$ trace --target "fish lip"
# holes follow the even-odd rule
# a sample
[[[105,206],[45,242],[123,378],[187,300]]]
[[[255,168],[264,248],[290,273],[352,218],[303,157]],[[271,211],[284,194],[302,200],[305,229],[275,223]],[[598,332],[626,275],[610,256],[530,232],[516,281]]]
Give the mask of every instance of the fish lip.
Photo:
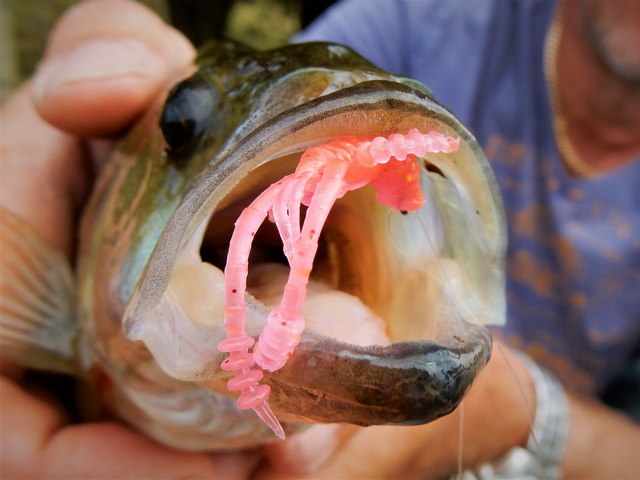
[[[457,407],[491,356],[492,339],[487,327],[463,322],[467,325],[460,325],[466,339],[456,335],[442,342],[423,340],[400,342],[385,346],[356,346],[318,335],[313,332],[306,332],[294,353],[283,368],[275,372],[266,372],[263,381],[271,386],[269,402],[275,413],[285,420],[325,423],[345,422],[362,426],[383,425],[411,425],[427,423],[451,412]]]

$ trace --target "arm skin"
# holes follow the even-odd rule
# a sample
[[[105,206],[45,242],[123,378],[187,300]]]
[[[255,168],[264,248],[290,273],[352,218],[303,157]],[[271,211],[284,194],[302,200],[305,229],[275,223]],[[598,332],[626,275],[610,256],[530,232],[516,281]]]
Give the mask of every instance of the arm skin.
[[[640,426],[632,422],[622,415],[598,403],[569,396],[570,414],[570,426],[569,437],[562,466],[567,479],[603,478],[620,479],[634,479],[640,477],[640,457],[637,452],[640,444]]]
[[[0,202],[32,223],[50,244],[73,256],[77,215],[91,187],[93,172],[105,159],[109,144],[84,141],[80,137],[112,135],[125,128],[149,103],[162,85],[189,65],[195,51],[181,35],[166,26],[150,11],[136,3],[112,0],[87,2],[75,7],[61,19],[51,38],[45,60],[34,80],[17,91],[0,109]],[[243,453],[211,455],[181,452],[161,446],[116,422],[69,424],[64,411],[40,391],[34,393],[20,368],[0,361],[0,478],[246,478],[255,465],[254,455]],[[97,57],[102,63],[90,62]]]

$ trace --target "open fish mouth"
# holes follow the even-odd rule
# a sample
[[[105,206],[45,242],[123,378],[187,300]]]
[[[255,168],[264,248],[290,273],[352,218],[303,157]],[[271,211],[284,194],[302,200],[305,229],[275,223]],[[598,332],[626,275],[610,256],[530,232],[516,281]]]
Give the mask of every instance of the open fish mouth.
[[[457,152],[428,154],[418,160],[424,204],[414,212],[401,212],[379,203],[370,185],[348,193],[335,202],[320,236],[303,313],[308,325],[291,357],[281,369],[266,373],[261,382],[270,386],[269,404],[279,419],[286,421],[345,422],[362,425],[426,423],[455,409],[492,352],[490,335],[482,324],[504,322],[503,256],[505,245],[504,219],[495,181],[477,142],[455,117],[423,93],[399,83],[375,79],[321,97],[281,113],[237,141],[228,141],[196,180],[166,226],[127,307],[124,328],[129,340],[142,340],[165,372],[176,379],[197,382],[224,394],[229,373],[219,367],[226,354],[216,348],[224,336],[224,268],[234,224],[242,211],[267,187],[295,169],[302,151],[350,135],[373,138],[417,129],[423,133],[432,131],[461,139]],[[267,221],[255,237],[249,265],[248,293],[246,297],[246,332],[257,339],[271,308],[278,303],[288,270],[277,228]]]

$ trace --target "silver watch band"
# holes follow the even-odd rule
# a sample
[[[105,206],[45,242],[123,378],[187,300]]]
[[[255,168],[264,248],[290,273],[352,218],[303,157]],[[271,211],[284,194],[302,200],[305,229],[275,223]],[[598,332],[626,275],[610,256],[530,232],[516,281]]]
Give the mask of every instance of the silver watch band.
[[[520,358],[527,367],[534,382],[536,393],[536,411],[532,429],[526,448],[515,447],[500,458],[464,472],[461,476],[455,477],[464,480],[494,480],[498,479],[525,480],[558,480],[564,477],[559,465],[564,453],[565,445],[569,427],[568,403],[565,391],[557,379],[549,372],[539,366],[524,354],[520,354]]]

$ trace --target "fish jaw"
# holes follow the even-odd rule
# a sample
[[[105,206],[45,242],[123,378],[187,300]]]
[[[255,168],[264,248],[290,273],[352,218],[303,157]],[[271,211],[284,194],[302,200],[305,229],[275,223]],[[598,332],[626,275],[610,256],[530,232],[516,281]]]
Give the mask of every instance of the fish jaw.
[[[471,222],[479,241],[471,247],[455,237],[456,245],[438,248],[455,258],[456,269],[465,270],[463,275],[448,275],[447,260],[429,272],[424,261],[414,275],[417,280],[403,284],[397,291],[403,295],[420,295],[420,278],[434,277],[437,293],[450,295],[449,307],[465,296],[471,283],[474,301],[462,308],[471,311],[435,319],[437,343],[420,340],[425,333],[424,317],[414,318],[400,305],[402,327],[396,333],[390,324],[386,333],[394,345],[365,348],[308,332],[285,368],[265,377],[274,390],[270,403],[280,417],[317,422],[345,422],[367,425],[386,423],[424,423],[453,410],[488,359],[491,344],[487,332],[473,323],[502,322],[504,317],[502,258],[504,251],[504,227],[501,207],[492,175],[477,143],[450,113],[422,93],[391,81],[371,81],[331,94],[284,113],[257,129],[203,172],[167,224],[125,312],[124,331],[130,340],[142,340],[165,372],[176,379],[211,384],[227,374],[219,369],[220,355],[214,347],[225,337],[221,314],[211,313],[207,321],[196,321],[183,311],[186,303],[171,297],[176,285],[171,281],[179,266],[192,265],[196,272],[203,267],[197,252],[210,219],[214,224],[217,212],[225,209],[254,171],[293,154],[345,135],[382,136],[415,128],[460,136],[461,150],[450,156],[429,158],[436,171],[431,180],[436,191],[456,198],[463,204],[457,207],[459,219],[447,221],[450,236],[468,236],[455,230],[473,209]],[[255,337],[264,324],[268,310],[259,300],[248,296],[248,333]],[[340,372],[369,372],[351,378],[349,391],[340,391],[330,385],[336,383],[331,365],[340,365]],[[375,377],[388,393],[373,401],[374,407],[366,409],[366,398],[375,396],[367,387]],[[398,259],[406,255],[405,247],[419,256],[431,255],[415,245],[398,245],[394,237],[385,244],[400,251]],[[313,398],[324,398],[328,402],[315,417],[304,410],[312,406]],[[404,398],[405,414],[399,414],[387,405],[390,398]],[[389,228],[406,233],[408,221],[396,220]],[[393,307],[379,304],[377,308],[385,318]],[[451,332],[466,331],[460,343]],[[383,302],[396,308],[403,298]],[[463,285],[456,289],[449,280],[458,278]],[[439,175],[447,179],[448,187],[440,187]],[[417,397],[413,387],[403,390],[402,385],[419,385]],[[462,261],[467,254],[471,256],[470,268]],[[207,296],[219,299],[219,293],[211,292]],[[450,382],[444,386],[438,379],[446,378]],[[305,375],[313,365],[314,375]]]
[[[427,423],[451,412],[456,408],[490,358],[492,341],[487,329],[478,325],[466,325],[459,330],[464,337],[456,335],[440,342],[422,340],[400,342],[385,346],[359,346],[316,335],[312,331],[304,336],[293,355],[282,369],[272,373],[266,373],[263,382],[271,386],[269,402],[278,417],[286,421],[300,421],[310,423],[331,423],[344,422],[365,426],[391,424],[400,425],[411,425]]]

